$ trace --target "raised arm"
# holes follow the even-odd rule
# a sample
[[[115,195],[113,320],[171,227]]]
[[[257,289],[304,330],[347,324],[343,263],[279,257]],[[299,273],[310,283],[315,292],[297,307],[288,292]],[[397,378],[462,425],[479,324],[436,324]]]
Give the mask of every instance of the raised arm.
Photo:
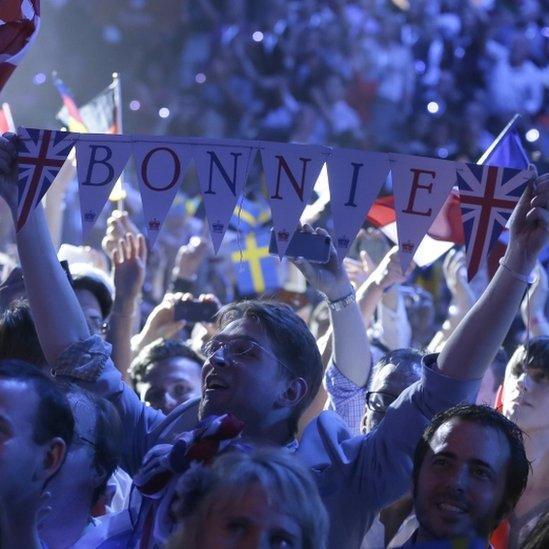
[[[110,319],[107,339],[112,345],[112,354],[113,362],[127,381],[128,371],[133,357],[131,345],[131,339],[134,334],[134,330],[139,327],[139,301],[144,281],[147,249],[145,240],[142,234],[135,236],[131,233],[127,233],[124,238],[119,241],[118,247],[114,249],[111,257],[115,290],[115,296],[112,313]]]
[[[505,337],[518,310],[528,284],[527,279],[534,267],[539,253],[549,239],[549,174],[544,174],[536,179],[532,179],[520,200],[511,219],[509,244],[501,264],[492,280],[482,295],[449,338],[439,357],[438,367],[444,374],[457,379],[480,379],[493,359]]]
[[[29,216],[27,222],[16,235],[16,240],[20,259],[24,274],[27,292],[41,345],[48,362],[52,365],[60,353],[74,343],[86,339],[90,335],[83,312],[65,273],[57,259],[56,252],[52,243],[42,206],[39,204]],[[0,140],[0,193],[9,205],[15,223],[17,212],[17,182],[16,135],[6,134]]]
[[[371,364],[370,348],[361,314],[354,298],[354,291],[345,270],[339,262],[337,257],[337,253],[332,244],[329,261],[325,264],[312,263],[302,259],[296,260],[295,264],[299,268],[313,288],[324,294],[330,305],[330,315],[333,332],[333,355],[335,363],[340,372],[357,386],[361,387],[365,385],[368,380]],[[324,229],[318,228],[315,232],[322,235],[329,236]],[[303,230],[313,232],[310,226],[304,225]]]

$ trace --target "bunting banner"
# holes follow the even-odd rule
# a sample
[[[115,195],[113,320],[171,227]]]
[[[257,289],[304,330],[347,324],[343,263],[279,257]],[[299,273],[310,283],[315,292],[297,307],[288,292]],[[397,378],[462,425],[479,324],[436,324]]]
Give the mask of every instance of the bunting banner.
[[[232,145],[228,140],[217,146],[213,143],[193,146],[193,156],[198,177],[210,230],[211,239],[216,253],[219,249],[237,203],[243,191],[251,158],[253,148],[249,146],[243,146],[236,143]]]
[[[40,0],[13,0],[9,1],[3,0],[0,4],[0,89],[1,91],[13,72],[27,53],[38,32],[40,25]]]
[[[402,270],[405,272],[412,260],[417,249],[448,197],[456,180],[456,168],[454,162],[417,156],[394,154],[389,154],[389,159],[394,191],[399,252]]]
[[[70,133],[58,131],[24,128],[19,128],[18,135],[18,207],[16,228],[17,232],[23,227],[29,215],[41,200],[50,187],[75,143],[75,136]]]
[[[363,223],[365,216],[377,197],[389,173],[389,162],[386,154],[337,148],[332,151],[327,163],[330,191],[330,201],[334,224],[334,242],[338,255],[339,261],[343,260]]]
[[[133,142],[133,152],[141,196],[149,247],[153,246],[170,207],[181,185],[190,163],[192,151],[188,145],[175,143],[157,138],[143,139]]]
[[[114,185],[125,167],[132,152],[132,142],[121,139],[115,141],[102,135],[87,134],[79,139],[76,144],[77,173],[79,185],[79,197],[81,209],[83,239],[85,240],[105,205]]]
[[[530,171],[466,163],[459,163],[457,170],[457,179],[459,188],[463,227],[464,231],[467,260],[468,279],[472,281],[482,262],[487,256],[503,230],[527,184],[532,175]]]
[[[464,228],[468,257],[469,276],[472,277],[510,215],[529,177],[531,172],[469,164],[458,164],[452,161],[398,154],[327,148],[323,146],[195,138],[78,133],[19,128],[19,201],[17,231],[23,226],[29,214],[48,190],[72,147],[76,145],[77,168],[83,230],[86,235],[102,210],[112,187],[130,158],[134,157],[149,244],[153,246],[177,192],[183,190],[185,175],[191,162],[195,163],[202,195],[193,198],[193,208],[202,208],[207,218],[214,247],[217,252],[228,226],[244,237],[251,233],[257,241],[246,242],[246,249],[266,251],[259,241],[260,228],[273,225],[281,258],[298,226],[300,217],[311,200],[313,188],[324,180],[323,188],[329,187],[330,202],[334,223],[334,243],[342,259],[367,215],[372,220],[380,207],[391,214],[375,223],[385,229],[394,224],[404,270],[414,257],[417,264],[427,264],[457,242],[461,242]],[[248,169],[258,149],[261,155],[270,206],[244,198]],[[394,196],[376,199],[389,173],[392,179]],[[255,288],[261,288],[256,262],[249,260],[250,273],[255,273]],[[457,181],[460,191],[459,202],[454,187]]]
[[[313,145],[302,145],[267,142],[260,142],[260,148],[263,168],[267,184],[268,193],[278,250],[281,259],[284,254],[292,237],[298,225],[300,217],[311,197],[314,185],[329,154],[330,148]]]

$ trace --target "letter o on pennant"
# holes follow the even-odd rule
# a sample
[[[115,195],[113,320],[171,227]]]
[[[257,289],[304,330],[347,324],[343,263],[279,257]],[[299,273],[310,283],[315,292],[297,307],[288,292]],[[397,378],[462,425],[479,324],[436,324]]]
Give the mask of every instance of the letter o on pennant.
[[[181,164],[178,156],[172,149],[165,147],[157,147],[148,152],[143,161],[141,168],[141,173],[144,184],[153,191],[165,191],[173,187],[178,180],[181,172]],[[147,175],[149,162],[154,154],[161,151],[165,151],[173,158],[174,166],[174,173],[171,181],[166,186],[153,186],[149,180]]]

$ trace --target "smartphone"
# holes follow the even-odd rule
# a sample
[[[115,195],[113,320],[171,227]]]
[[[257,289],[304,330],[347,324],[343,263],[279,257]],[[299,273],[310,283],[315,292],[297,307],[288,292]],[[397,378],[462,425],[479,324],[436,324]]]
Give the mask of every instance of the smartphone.
[[[285,256],[292,258],[303,258],[315,263],[328,263],[330,255],[330,245],[331,241],[330,237],[321,235],[297,231],[292,238],[286,250]],[[274,229],[271,229],[271,238],[269,248],[269,253],[273,255],[278,255],[278,249]]]
[[[214,318],[218,311],[218,307],[216,303],[212,302],[203,302],[196,300],[190,301],[178,301],[174,307],[174,317],[175,321],[184,320],[191,322],[213,322]]]

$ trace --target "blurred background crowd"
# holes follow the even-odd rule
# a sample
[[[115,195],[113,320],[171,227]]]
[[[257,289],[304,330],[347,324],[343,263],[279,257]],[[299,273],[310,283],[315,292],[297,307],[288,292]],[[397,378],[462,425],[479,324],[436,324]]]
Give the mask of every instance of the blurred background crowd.
[[[463,156],[475,160],[515,112],[523,114],[522,130],[536,162],[546,157],[548,144],[549,12],[544,0],[231,0],[197,0],[189,3],[176,0],[94,0],[44,0],[46,22],[38,42],[48,43],[49,58],[32,54],[7,89],[7,98],[19,81],[38,85],[12,99],[17,122],[27,119],[51,126],[59,101],[52,86],[48,86],[50,70],[57,70],[72,88],[80,104],[87,101],[108,83],[113,70],[122,73],[125,132],[278,140],[344,146],[452,158]]]

